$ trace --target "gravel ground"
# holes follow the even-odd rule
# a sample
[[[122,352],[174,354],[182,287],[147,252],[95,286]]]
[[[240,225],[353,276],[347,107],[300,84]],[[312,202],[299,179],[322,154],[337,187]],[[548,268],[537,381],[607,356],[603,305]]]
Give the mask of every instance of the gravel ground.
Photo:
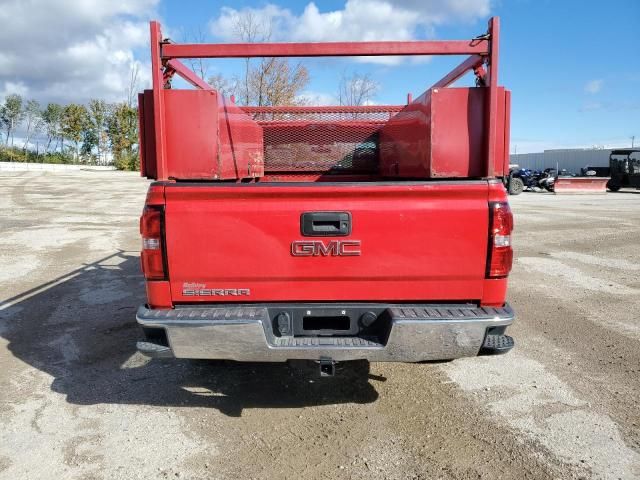
[[[511,198],[516,217],[516,259],[508,296],[519,317],[510,331],[518,345],[508,356],[462,359],[443,364],[404,365],[357,362],[342,365],[337,377],[321,380],[307,364],[274,365],[192,361],[149,361],[135,352],[135,307],[145,299],[139,270],[137,220],[148,182],[128,173],[66,172],[2,172],[0,178],[0,478],[5,479],[320,478],[325,479],[640,478],[640,192],[631,191],[605,195],[563,196],[527,193]]]

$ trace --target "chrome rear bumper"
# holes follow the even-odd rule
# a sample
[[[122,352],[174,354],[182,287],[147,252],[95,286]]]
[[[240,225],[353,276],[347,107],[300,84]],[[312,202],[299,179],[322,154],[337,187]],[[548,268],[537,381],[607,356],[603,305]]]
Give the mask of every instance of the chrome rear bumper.
[[[277,336],[273,327],[273,312],[283,307],[279,305],[232,305],[209,307],[181,307],[170,310],[155,310],[140,306],[136,316],[137,322],[147,330],[160,329],[166,333],[167,346],[139,342],[139,350],[150,356],[201,359],[226,359],[240,361],[275,362],[298,359],[316,360],[327,358],[337,361],[357,360],[407,362],[451,359],[478,355],[492,330],[500,332],[514,321],[514,312],[508,304],[501,308],[479,307],[471,305],[389,305],[371,304],[376,306],[385,320],[385,334],[381,336]]]

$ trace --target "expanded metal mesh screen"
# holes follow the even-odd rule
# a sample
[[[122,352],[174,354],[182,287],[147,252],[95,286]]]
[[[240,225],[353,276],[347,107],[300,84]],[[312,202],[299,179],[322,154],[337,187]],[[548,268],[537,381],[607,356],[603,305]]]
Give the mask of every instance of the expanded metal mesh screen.
[[[337,174],[372,174],[378,172],[378,131],[391,117],[401,110],[404,106],[364,106],[312,107],[303,106],[299,107],[243,107],[244,111],[250,115],[264,130],[264,152],[265,172],[276,173],[302,173],[313,172]]]

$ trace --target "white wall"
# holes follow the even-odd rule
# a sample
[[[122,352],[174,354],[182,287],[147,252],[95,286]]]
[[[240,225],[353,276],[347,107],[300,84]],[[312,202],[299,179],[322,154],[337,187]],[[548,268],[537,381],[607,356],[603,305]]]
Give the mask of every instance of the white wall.
[[[608,167],[610,150],[598,149],[568,149],[564,150],[546,150],[540,153],[514,154],[510,155],[510,164],[517,164],[522,168],[529,168],[537,170],[543,170],[546,168],[555,168],[566,169],[570,172],[576,173],[580,173],[581,168],[588,166]]]
[[[86,170],[99,170],[104,171],[115,170],[115,167],[111,166],[101,166],[79,165],[60,164],[42,163],[12,162],[0,162],[0,171],[63,171]]]

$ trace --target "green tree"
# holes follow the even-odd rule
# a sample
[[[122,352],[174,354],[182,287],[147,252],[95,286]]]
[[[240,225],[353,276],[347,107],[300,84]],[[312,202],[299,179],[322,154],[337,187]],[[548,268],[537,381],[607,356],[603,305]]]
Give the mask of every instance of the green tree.
[[[52,141],[56,140],[56,144],[61,135],[60,126],[63,107],[61,105],[54,103],[49,103],[46,108],[42,112],[42,118],[47,138],[46,152],[49,152]]]
[[[25,113],[25,117],[26,135],[23,149],[26,154],[30,140],[34,134],[41,130],[43,122],[42,115],[39,102],[33,99],[27,101],[24,111]]]
[[[94,129],[88,126],[83,130],[82,137],[82,145],[80,151],[83,157],[90,158],[94,158],[94,149],[97,149],[98,142],[98,138],[96,133]]]
[[[6,137],[5,141],[6,145],[9,145],[9,138],[11,138],[11,146],[13,146],[13,135],[15,130],[22,121],[24,117],[23,100],[21,96],[17,94],[10,94],[5,98],[5,102],[0,108],[0,123],[6,131]]]
[[[138,141],[138,126],[137,109],[124,103],[112,104],[111,106],[107,122],[107,136],[108,136],[114,163],[119,168],[133,170],[139,168],[139,164],[137,147]]]
[[[88,123],[88,113],[86,108],[84,105],[74,104],[69,104],[63,108],[61,122],[61,131],[63,137],[74,143],[74,159],[77,161],[80,155],[80,143],[83,139],[85,130]]]
[[[106,146],[108,140],[107,131],[107,122],[109,111],[107,103],[103,100],[91,99],[88,106],[89,120],[89,125],[85,137],[85,142],[82,149],[86,149],[91,144],[96,147],[97,156],[99,161],[104,161]]]

